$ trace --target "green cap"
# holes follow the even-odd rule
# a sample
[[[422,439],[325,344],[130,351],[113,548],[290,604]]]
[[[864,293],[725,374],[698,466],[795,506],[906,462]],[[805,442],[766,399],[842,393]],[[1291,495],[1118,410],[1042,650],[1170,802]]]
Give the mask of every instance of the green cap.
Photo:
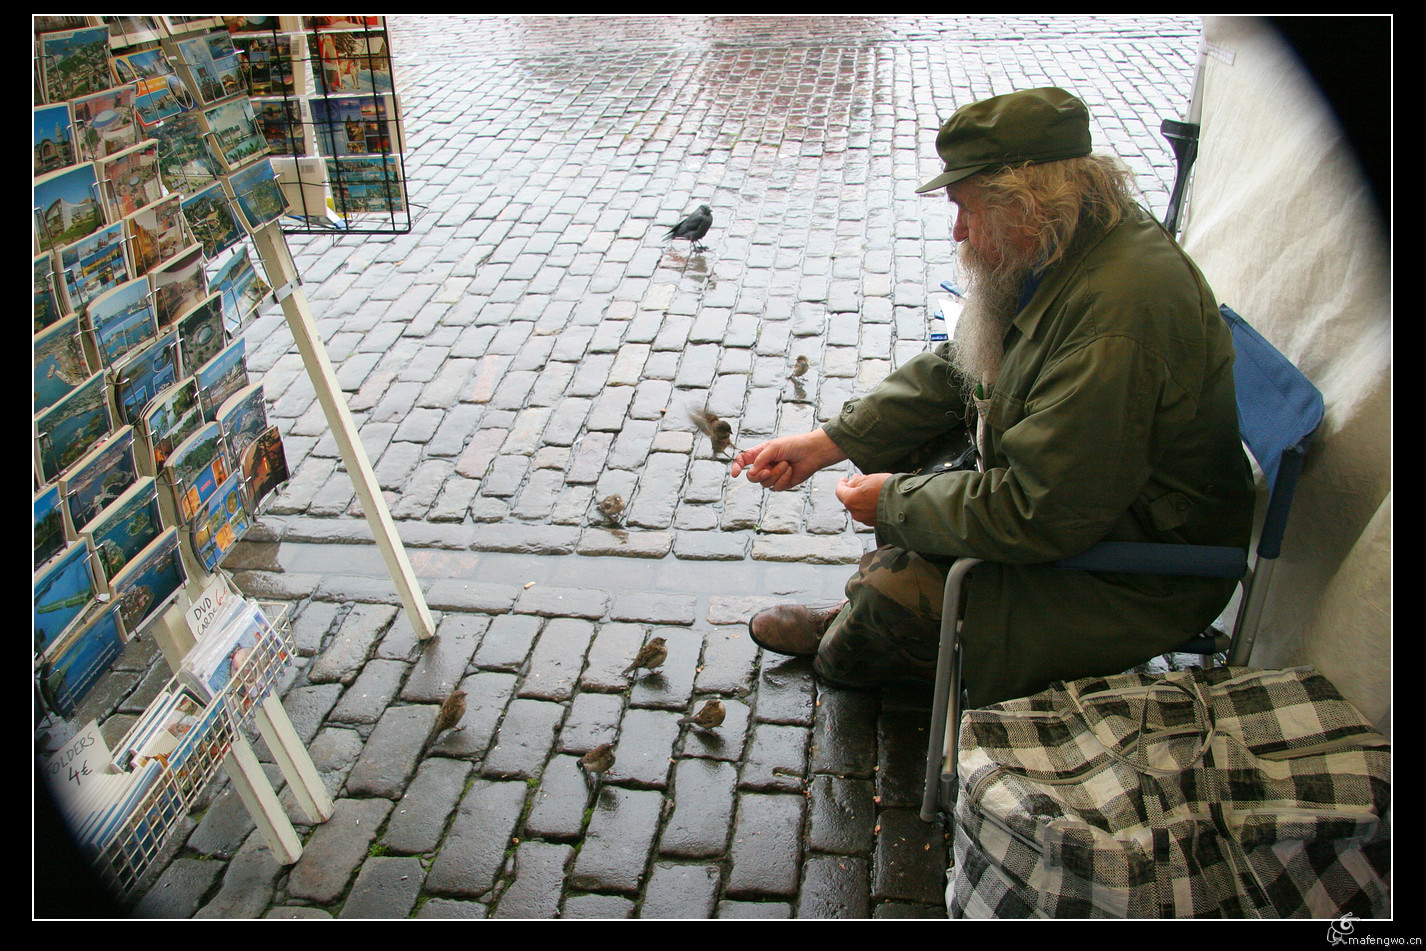
[[[1091,149],[1088,110],[1081,100],[1059,88],[1047,87],[1020,91],[979,101],[962,107],[943,125],[936,139],[937,152],[944,162],[944,172],[916,189],[918,195],[934,191],[984,170],[1019,164],[1046,162],[1090,155]]]

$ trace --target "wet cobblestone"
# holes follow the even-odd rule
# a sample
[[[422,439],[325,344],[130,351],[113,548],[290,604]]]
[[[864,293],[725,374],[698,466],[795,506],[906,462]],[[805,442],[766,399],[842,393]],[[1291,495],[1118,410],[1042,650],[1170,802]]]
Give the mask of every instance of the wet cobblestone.
[[[835,470],[783,495],[734,481],[686,413],[702,406],[734,422],[735,445],[815,426],[925,345],[926,303],[951,261],[949,208],[912,191],[936,167],[931,132],[961,103],[1029,85],[1063,84],[1088,101],[1096,143],[1128,161],[1151,210],[1163,212],[1175,169],[1158,123],[1184,110],[1200,31],[1196,17],[914,16],[390,17],[413,215],[409,234],[289,239],[338,380],[438,625],[434,641],[419,643],[399,604],[279,309],[271,308],[247,332],[249,366],[282,433],[293,478],[227,565],[245,593],[292,604],[298,660],[284,702],[337,806],[325,824],[298,826],[304,853],[290,868],[275,863],[232,789],[218,784],[154,870],[133,911],[140,917],[517,918],[944,918],[946,829],[917,817],[929,699],[823,688],[805,660],[761,654],[744,627],[757,607],[790,598],[832,601],[871,539],[834,500]],[[136,642],[92,703],[134,714],[168,674],[152,645]],[[702,202],[715,210],[704,253],[662,238],[667,226]],[[469,695],[464,727],[421,752],[442,696],[457,685]],[[592,795],[575,761],[601,741],[616,744],[616,762]],[[669,640],[669,658],[659,672],[628,678],[623,666],[655,634]],[[708,734],[676,722],[715,695],[729,708],[724,726]],[[616,492],[628,502],[621,525],[604,522],[596,501]],[[787,378],[799,354],[811,364],[799,387]]]

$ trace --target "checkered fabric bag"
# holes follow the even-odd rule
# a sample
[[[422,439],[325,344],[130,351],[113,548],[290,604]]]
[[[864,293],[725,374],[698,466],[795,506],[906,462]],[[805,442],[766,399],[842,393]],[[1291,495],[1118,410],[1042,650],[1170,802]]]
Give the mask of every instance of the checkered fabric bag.
[[[1159,676],[1132,674],[1063,682],[1031,697],[964,712],[959,746],[954,861],[947,902],[953,917],[1341,917],[1381,917],[1389,914],[1390,746],[1315,668],[1280,669],[1219,668],[1186,670]]]

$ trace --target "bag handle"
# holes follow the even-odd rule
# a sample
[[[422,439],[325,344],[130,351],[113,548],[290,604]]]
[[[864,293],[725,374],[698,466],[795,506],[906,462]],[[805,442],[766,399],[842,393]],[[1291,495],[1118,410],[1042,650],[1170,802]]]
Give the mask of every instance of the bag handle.
[[[1137,771],[1151,775],[1165,777],[1179,775],[1196,766],[1204,758],[1216,735],[1216,728],[1209,705],[1197,681],[1191,680],[1192,689],[1179,678],[1164,678],[1144,686],[1138,734],[1130,743],[1138,753],[1137,761],[1117,751],[1112,737],[1108,738],[1100,731],[1101,721],[1090,717],[1085,705],[1086,697],[1073,682],[1065,684],[1067,694],[1076,713],[1107,756]],[[1163,688],[1174,689],[1187,696],[1193,703],[1197,721],[1196,726],[1149,731],[1148,716],[1151,694]],[[1148,764],[1147,747],[1151,742],[1184,736],[1202,736],[1201,742],[1194,755],[1182,766],[1171,768],[1152,767]]]

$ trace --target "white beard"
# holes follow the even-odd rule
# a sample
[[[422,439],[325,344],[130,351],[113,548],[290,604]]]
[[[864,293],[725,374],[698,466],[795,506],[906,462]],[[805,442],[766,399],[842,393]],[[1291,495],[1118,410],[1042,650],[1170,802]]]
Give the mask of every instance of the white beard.
[[[957,253],[968,296],[957,321],[950,355],[953,368],[959,373],[968,389],[981,382],[988,391],[997,377],[1003,357],[1003,339],[1019,309],[1019,299],[1032,267],[1017,260],[1006,260],[992,268],[966,241],[958,246]]]

